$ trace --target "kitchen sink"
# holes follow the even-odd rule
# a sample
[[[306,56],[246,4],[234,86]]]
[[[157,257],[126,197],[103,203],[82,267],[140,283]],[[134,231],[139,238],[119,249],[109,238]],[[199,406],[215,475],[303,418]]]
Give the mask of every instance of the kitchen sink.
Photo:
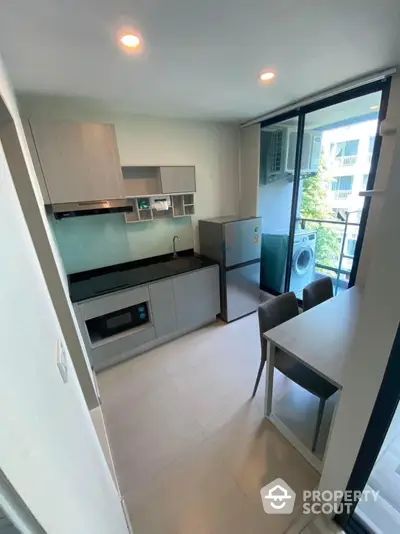
[[[164,265],[172,273],[178,273],[184,271],[198,268],[202,266],[202,262],[199,258],[193,257],[181,257],[183,258],[178,258],[167,261]]]

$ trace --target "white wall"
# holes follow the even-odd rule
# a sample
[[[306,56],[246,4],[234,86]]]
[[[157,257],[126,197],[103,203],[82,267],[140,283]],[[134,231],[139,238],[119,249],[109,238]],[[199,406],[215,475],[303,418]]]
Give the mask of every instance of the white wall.
[[[1,467],[8,479],[48,534],[127,534],[127,529],[118,494],[97,438],[70,356],[67,354],[69,381],[64,385],[56,364],[57,341],[65,342],[46,284],[3,151],[0,144],[0,194],[2,205],[0,212],[0,242],[2,253],[0,265],[0,400],[0,449]]]
[[[241,128],[240,133],[240,175],[239,198],[239,212],[241,216],[258,216],[258,210],[259,179],[260,169],[260,125],[256,124],[245,128]]]
[[[42,197],[28,148],[15,98],[0,56],[0,111],[1,139],[24,215],[46,282],[58,318],[88,406],[91,410],[99,404],[93,384],[91,372],[87,365],[87,357],[68,295],[68,290],[61,260],[46,217]]]
[[[195,228],[198,219],[222,215],[237,214],[239,198],[239,174],[238,167],[239,127],[232,124],[158,118],[138,116],[122,113],[104,104],[99,104],[90,100],[56,97],[21,95],[18,101],[23,115],[27,117],[35,116],[59,119],[86,121],[110,122],[115,124],[119,151],[122,165],[196,165],[196,215],[193,219]],[[197,232],[195,232],[195,246],[198,247]]]
[[[369,268],[374,248],[374,244],[377,238],[377,231],[383,209],[384,201],[384,197],[380,196],[375,196],[371,201],[369,213],[357,276],[357,285],[365,285]],[[374,188],[378,190],[385,190],[389,179],[394,152],[395,144],[395,136],[384,136],[382,140],[382,145],[378,165],[376,178]],[[387,115],[387,122],[395,126],[400,127],[400,74],[396,74],[392,79]]]
[[[338,490],[345,489],[360,447],[382,380],[400,319],[400,285],[398,281],[400,257],[400,179],[400,128],[396,138],[392,137],[390,145],[395,147],[391,166],[385,178],[386,191],[383,196],[379,223],[376,225],[374,242],[370,244],[368,272],[365,279],[363,299],[353,344],[344,371],[344,383],[333,427],[320,483],[320,489]],[[384,177],[379,175],[378,180],[383,183]]]

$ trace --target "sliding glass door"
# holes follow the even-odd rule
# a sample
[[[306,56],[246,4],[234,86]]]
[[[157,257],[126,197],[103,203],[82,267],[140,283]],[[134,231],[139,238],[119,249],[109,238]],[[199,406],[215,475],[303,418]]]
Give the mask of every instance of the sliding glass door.
[[[300,177],[292,267],[289,287],[301,300],[303,287],[314,280],[326,276],[331,277],[335,294],[348,288],[360,223],[365,198],[359,196],[360,191],[365,190],[370,171],[373,147],[377,130],[378,116],[381,100],[381,91],[305,114],[305,119],[302,152],[302,165]]]
[[[354,283],[368,211],[369,201],[360,192],[373,187],[380,142],[375,143],[379,120],[384,117],[390,81],[381,81],[296,111],[293,116],[287,116],[276,122],[269,121],[261,126],[261,147],[259,201],[259,213],[263,220],[261,289],[274,294],[292,290],[301,301],[303,288],[312,281],[325,276],[331,277],[335,295]]]
[[[285,292],[285,286],[289,248],[289,241],[294,185],[293,178],[294,174],[296,150],[298,138],[298,118],[294,118],[261,128],[261,157],[259,199],[259,214],[262,218],[261,286],[274,295]]]

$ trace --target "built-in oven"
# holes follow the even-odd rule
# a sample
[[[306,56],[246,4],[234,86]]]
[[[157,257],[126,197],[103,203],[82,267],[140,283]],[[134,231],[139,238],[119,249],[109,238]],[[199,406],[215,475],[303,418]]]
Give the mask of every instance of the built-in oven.
[[[99,343],[119,334],[141,328],[150,323],[150,315],[148,302],[142,302],[124,308],[97,316],[86,320],[86,328],[92,345]]]

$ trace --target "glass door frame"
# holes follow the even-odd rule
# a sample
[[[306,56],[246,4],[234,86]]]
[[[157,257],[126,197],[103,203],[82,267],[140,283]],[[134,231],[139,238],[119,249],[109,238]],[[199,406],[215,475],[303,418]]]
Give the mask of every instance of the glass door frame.
[[[400,382],[398,378],[400,374],[400,325],[399,325],[392,348],[382,382],[357,458],[346,489],[352,491],[363,491],[367,483],[379,454],[392,421],[400,402]],[[354,514],[358,501],[352,500],[350,512],[345,507],[343,513],[335,516],[334,520],[341,526],[347,534],[370,534],[370,532]]]
[[[373,189],[382,141],[379,132],[380,124],[386,117],[391,81],[391,77],[387,76],[381,79],[305,105],[291,111],[260,122],[260,128],[268,127],[287,120],[297,118],[298,120],[292,198],[286,266],[284,292],[290,291],[290,280],[292,268],[293,251],[296,223],[296,218],[300,186],[302,153],[306,114],[314,112],[347,101],[376,92],[382,91],[380,108],[378,114],[378,121],[366,190]],[[348,287],[354,286],[358,269],[370,204],[372,199],[366,196],[362,211],[352,267]],[[270,291],[270,289],[261,286],[261,290]],[[260,149],[260,160],[262,151]]]

